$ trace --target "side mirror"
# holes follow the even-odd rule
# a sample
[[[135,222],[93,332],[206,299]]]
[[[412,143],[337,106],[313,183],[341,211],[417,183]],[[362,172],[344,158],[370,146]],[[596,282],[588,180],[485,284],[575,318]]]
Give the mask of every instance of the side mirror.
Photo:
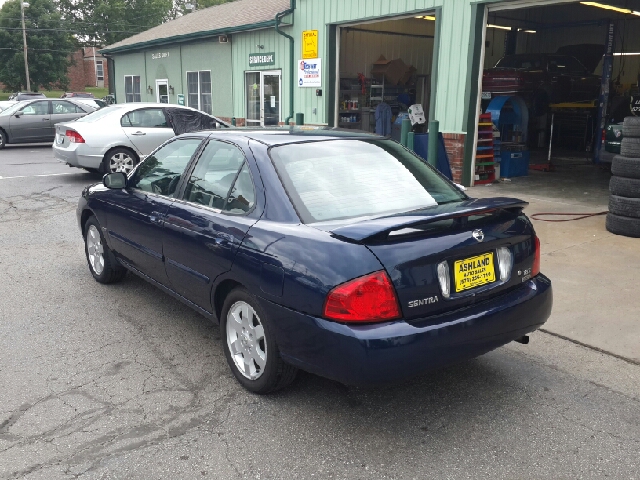
[[[121,172],[117,172],[113,173],[106,174],[103,178],[103,185],[110,189],[121,189],[126,188],[127,182],[127,178],[125,174]]]

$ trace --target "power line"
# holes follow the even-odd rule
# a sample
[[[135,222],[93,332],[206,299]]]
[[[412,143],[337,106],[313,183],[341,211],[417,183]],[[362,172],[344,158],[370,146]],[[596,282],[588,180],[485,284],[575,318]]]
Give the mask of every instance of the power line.
[[[64,53],[71,54],[75,51],[73,50],[67,50],[45,49],[41,49],[28,47],[27,51],[34,51],[36,52],[41,51],[60,52]],[[0,50],[8,50],[19,51],[23,51],[23,48],[22,48],[0,47]]]
[[[25,28],[26,31],[45,31],[66,32],[80,34],[77,30],[73,30],[50,28]],[[141,31],[135,31],[113,30],[108,30],[98,33],[127,33],[134,34],[141,33]],[[22,28],[18,27],[0,27],[0,30],[22,31]]]

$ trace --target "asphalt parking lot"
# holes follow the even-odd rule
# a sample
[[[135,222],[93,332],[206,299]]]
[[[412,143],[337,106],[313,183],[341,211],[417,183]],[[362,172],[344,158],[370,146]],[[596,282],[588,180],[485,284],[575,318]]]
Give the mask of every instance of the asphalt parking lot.
[[[169,479],[214,478],[290,479],[537,478],[640,478],[640,364],[632,354],[610,354],[569,341],[575,322],[565,331],[568,301],[561,294],[548,325],[558,325],[558,334],[535,332],[529,345],[510,344],[480,358],[400,384],[376,389],[353,389],[303,372],[290,389],[265,397],[250,394],[238,385],[226,365],[217,327],[183,305],[131,274],[120,284],[106,286],[96,283],[89,273],[75,216],[76,201],[83,187],[99,180],[96,176],[59,164],[48,146],[20,146],[0,150],[0,478],[41,479]],[[604,325],[610,313],[603,308],[587,314]],[[561,284],[562,268],[548,264]],[[637,300],[637,283],[629,291]],[[588,346],[589,337],[576,339]]]

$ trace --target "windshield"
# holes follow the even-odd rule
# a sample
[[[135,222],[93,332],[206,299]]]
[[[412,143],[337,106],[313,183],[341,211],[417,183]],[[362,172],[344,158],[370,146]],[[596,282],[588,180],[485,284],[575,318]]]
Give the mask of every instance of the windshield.
[[[8,107],[0,112],[0,116],[8,115],[12,115],[15,112],[20,109],[20,107],[25,105],[26,104],[22,102],[18,102]]]
[[[275,167],[292,202],[303,222],[310,223],[359,217],[367,217],[411,211],[440,204],[464,200],[466,196],[442,177],[423,160],[392,140],[335,140],[284,145],[272,148],[270,154]]]
[[[92,123],[97,121],[113,113],[120,112],[122,106],[108,106],[95,111],[87,115],[76,120],[76,122]]]
[[[544,68],[544,61],[543,57],[536,55],[510,55],[504,57],[497,63],[495,68],[509,68],[527,70],[535,69],[540,70]]]

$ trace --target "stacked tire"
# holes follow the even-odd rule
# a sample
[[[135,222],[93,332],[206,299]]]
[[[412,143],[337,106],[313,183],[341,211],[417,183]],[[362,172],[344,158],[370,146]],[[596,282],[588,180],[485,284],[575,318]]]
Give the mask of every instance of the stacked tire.
[[[623,136],[620,155],[614,157],[611,169],[613,174],[610,183],[609,213],[606,220],[606,229],[612,233],[631,237],[640,238],[640,117],[627,117],[624,122],[623,129]]]

